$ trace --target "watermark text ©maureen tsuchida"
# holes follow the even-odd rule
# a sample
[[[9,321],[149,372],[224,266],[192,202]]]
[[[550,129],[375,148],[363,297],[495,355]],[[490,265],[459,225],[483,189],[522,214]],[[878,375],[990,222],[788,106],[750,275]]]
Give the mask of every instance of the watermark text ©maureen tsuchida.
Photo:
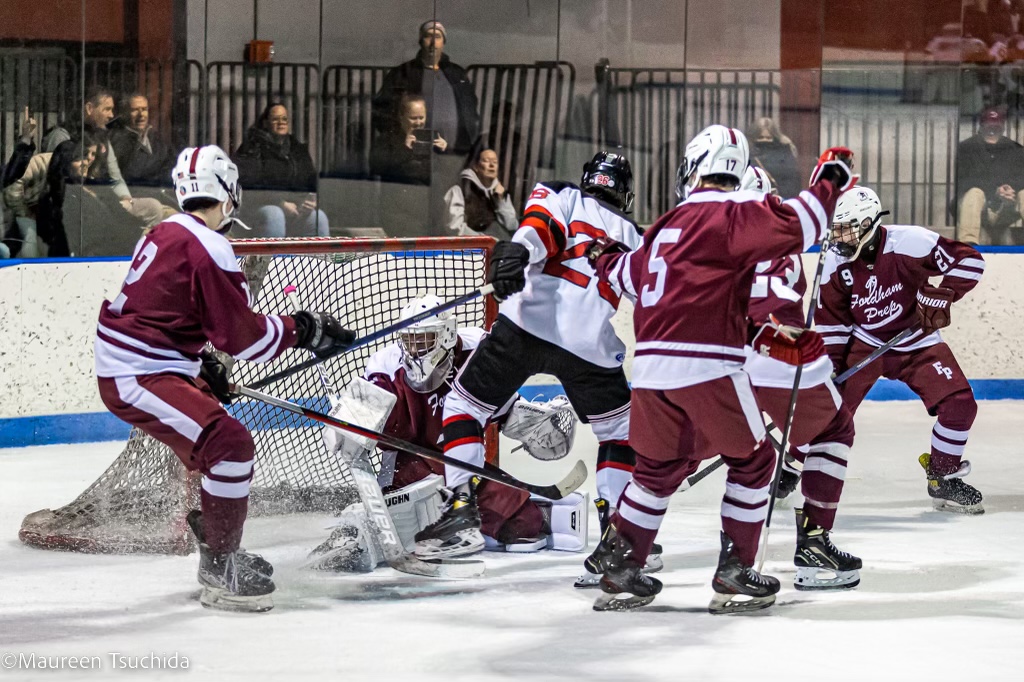
[[[34,670],[55,669],[64,670],[75,669],[116,670],[120,669],[143,670],[189,669],[190,661],[188,657],[175,652],[169,654],[163,653],[152,653],[136,655],[119,652],[110,652],[100,655],[47,655],[30,652],[2,652],[0,656],[0,669],[11,670]]]

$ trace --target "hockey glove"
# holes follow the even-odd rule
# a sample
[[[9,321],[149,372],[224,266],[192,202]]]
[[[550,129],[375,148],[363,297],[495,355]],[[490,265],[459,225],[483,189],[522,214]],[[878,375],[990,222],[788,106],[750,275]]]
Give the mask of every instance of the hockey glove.
[[[347,349],[356,338],[353,332],[341,326],[338,320],[328,313],[301,311],[293,315],[296,324],[297,340],[297,347],[309,350],[322,359],[330,357]]]
[[[219,360],[213,352],[204,349],[200,354],[201,365],[199,376],[207,385],[214,396],[225,405],[230,405],[236,396],[231,393],[229,386],[229,375],[227,367]]]
[[[856,184],[859,180],[859,176],[852,173],[854,162],[854,152],[846,147],[832,147],[822,153],[812,173],[809,184],[813,186],[820,180],[828,180],[841,191],[845,191]]]
[[[953,290],[947,287],[937,287],[926,285],[921,287],[916,296],[918,304],[918,314],[922,330],[926,335],[949,325],[951,320],[951,305],[954,295]]]
[[[779,324],[773,321],[762,326],[754,338],[752,345],[755,352],[763,356],[770,357],[790,365],[796,366],[813,362],[826,354],[823,339],[817,332]]]
[[[494,248],[488,268],[488,282],[494,286],[494,297],[500,301],[522,290],[525,286],[525,270],[529,263],[529,251],[521,244],[515,242],[508,241],[497,243]]]
[[[605,254],[624,253],[628,252],[629,248],[624,244],[606,236],[601,236],[591,241],[585,252],[586,259],[591,266],[596,269],[597,262],[600,257]]]

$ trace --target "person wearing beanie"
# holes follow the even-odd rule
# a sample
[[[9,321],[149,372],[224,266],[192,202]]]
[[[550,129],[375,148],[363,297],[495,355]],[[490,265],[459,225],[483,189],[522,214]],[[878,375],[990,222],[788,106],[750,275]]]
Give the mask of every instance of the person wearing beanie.
[[[957,179],[959,207],[958,240],[974,245],[981,243],[1005,244],[1009,227],[1024,217],[1024,147],[1004,135],[1005,117],[1001,110],[992,108],[983,112],[979,132],[958,144]]]
[[[464,68],[451,61],[445,51],[447,44],[447,34],[445,26],[440,21],[428,20],[419,27],[419,50],[416,57],[390,70],[385,76],[382,86],[373,101],[373,125],[377,136],[390,132],[399,118],[398,106],[404,95],[421,95],[428,104],[428,118],[425,128],[437,132],[440,137],[450,142],[449,153],[464,154],[471,149],[479,134],[480,120],[476,94]]]

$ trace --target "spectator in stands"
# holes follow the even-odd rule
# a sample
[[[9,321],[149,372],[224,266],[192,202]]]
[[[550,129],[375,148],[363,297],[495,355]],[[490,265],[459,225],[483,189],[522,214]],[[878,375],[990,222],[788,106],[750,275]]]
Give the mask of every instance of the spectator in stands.
[[[110,124],[110,142],[124,181],[130,185],[162,186],[171,184],[170,172],[175,163],[175,156],[167,143],[158,136],[150,124],[149,101],[145,95],[137,92],[127,97],[122,103],[122,114]]]
[[[1009,228],[1024,216],[1024,147],[1004,135],[1005,121],[1003,113],[996,109],[987,109],[982,115],[980,130],[977,134],[960,142],[958,146],[957,168],[959,211],[958,240],[972,244],[987,243],[1004,244]],[[983,237],[982,230],[988,234]]]
[[[31,117],[28,107],[26,105],[20,127],[19,138],[11,157],[7,165],[0,167],[0,189],[4,189],[18,181],[24,174],[35,151],[35,146],[34,142],[37,126],[35,119]],[[11,254],[10,248],[4,243],[0,242],[0,259],[10,258]],[[11,231],[5,234],[5,239],[9,237],[13,240],[18,236],[16,223],[11,226]],[[0,209],[0,228],[5,224],[3,212]]]
[[[430,185],[432,151],[436,153],[445,153],[449,147],[447,141],[439,132],[425,128],[428,115],[425,99],[419,95],[405,95],[400,102],[398,121],[377,139],[371,151],[370,167],[371,173],[386,181],[423,185]]]
[[[15,230],[9,233],[5,241],[12,255],[24,258],[32,258],[41,255],[39,240],[49,246],[47,255],[55,257],[71,255],[63,218],[66,191],[69,183],[81,185],[97,155],[98,143],[86,135],[82,140],[64,140],[52,154],[45,152],[32,156],[22,176],[4,190],[4,201],[15,217]],[[102,206],[92,195],[90,203]]]
[[[455,154],[467,154],[479,135],[480,121],[475,91],[464,69],[450,60],[444,52],[446,45],[446,29],[440,22],[431,20],[421,25],[419,32],[419,52],[415,58],[396,67],[386,74],[381,88],[373,102],[373,119],[375,130],[382,135],[392,131],[394,122],[400,114],[399,108],[404,95],[421,95],[429,105],[426,128],[435,131],[447,141]]]
[[[96,188],[93,193],[107,206],[111,220],[116,220],[118,228],[144,228],[153,227],[175,211],[169,208],[165,209],[155,198],[134,199],[122,175],[116,154],[111,147],[107,127],[114,117],[114,96],[107,90],[97,86],[86,91],[86,96],[81,115],[52,128],[43,139],[42,152],[53,152],[59,144],[83,133],[88,135],[97,142],[98,150],[95,162],[89,168],[88,182],[103,185],[110,185],[110,188]]]
[[[486,234],[502,240],[509,240],[518,227],[518,219],[509,194],[498,180],[499,161],[496,151],[482,146],[467,159],[467,166],[461,173],[459,183],[452,186],[445,195],[446,215],[446,228],[460,235]]]
[[[772,118],[764,117],[756,120],[747,134],[750,145],[750,163],[768,172],[783,199],[795,197],[806,185],[805,179],[800,177],[796,161],[797,150],[791,139],[781,133],[777,124]]]
[[[253,230],[253,236],[268,237],[329,236],[328,216],[317,208],[317,172],[307,146],[291,133],[290,116],[287,107],[282,102],[272,101],[264,110],[255,124],[248,130],[242,143],[233,156],[239,168],[240,183],[251,198],[251,190],[270,190],[257,196],[272,197],[271,201],[254,201],[250,198],[243,203],[244,218]]]

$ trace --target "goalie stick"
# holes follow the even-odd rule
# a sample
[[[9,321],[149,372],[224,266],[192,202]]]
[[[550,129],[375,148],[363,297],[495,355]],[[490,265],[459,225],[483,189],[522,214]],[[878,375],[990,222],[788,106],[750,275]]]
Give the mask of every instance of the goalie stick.
[[[492,293],[494,289],[492,285],[488,284],[476,290],[458,297],[432,309],[427,310],[366,335],[358,338],[346,349],[336,354],[324,357],[316,357],[270,375],[254,383],[250,388],[257,390],[261,389],[273,383],[318,365],[338,355],[387,337],[414,324],[445,311],[452,309],[475,299]]]
[[[587,478],[587,467],[581,459],[576,464],[564,478],[557,483],[546,485],[531,484],[520,480],[494,465],[487,463],[482,467],[460,461],[443,453],[324,414],[289,401],[281,399],[239,384],[232,384],[231,389],[233,393],[260,401],[303,416],[309,419],[377,441],[391,448],[403,451],[460,468],[497,483],[529,492],[538,496],[554,500],[561,499],[576,490]]]
[[[403,573],[443,579],[467,579],[481,577],[485,569],[484,562],[477,560],[465,560],[437,559],[426,561],[407,551],[401,541],[388,508],[366,449],[358,448],[343,448],[338,451],[339,456],[348,466],[367,516],[376,532],[376,538],[380,546],[385,560],[390,567]],[[333,411],[340,403],[339,390],[323,364],[317,364],[320,380],[326,390]],[[303,310],[296,287],[289,285],[284,288],[285,297],[296,311]]]

